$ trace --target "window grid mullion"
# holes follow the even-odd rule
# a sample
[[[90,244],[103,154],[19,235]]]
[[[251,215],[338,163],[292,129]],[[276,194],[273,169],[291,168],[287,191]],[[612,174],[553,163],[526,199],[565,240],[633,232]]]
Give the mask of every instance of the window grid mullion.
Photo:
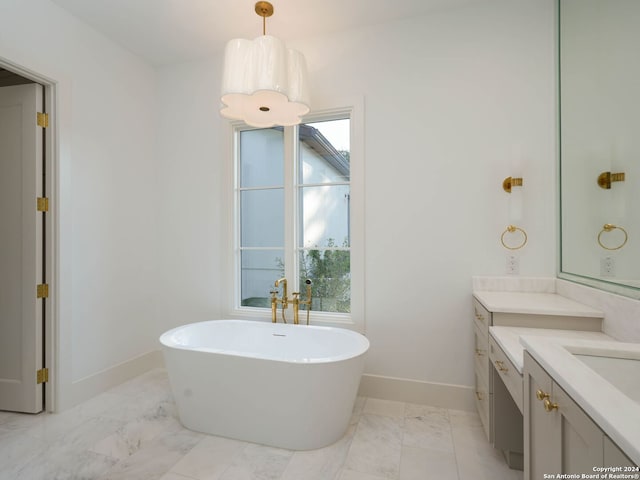
[[[274,186],[270,185],[272,186],[260,186],[244,187],[238,186],[238,190],[241,192],[248,191],[271,190],[279,190],[283,189],[283,185]]]
[[[297,250],[300,251],[313,251],[317,250],[322,251],[349,251],[351,247],[322,247],[315,246],[311,247],[298,247]]]
[[[234,291],[234,301],[235,308],[240,308],[242,301],[242,277],[241,240],[241,221],[240,217],[241,195],[240,163],[242,154],[240,146],[241,144],[240,140],[241,130],[236,128],[234,131],[233,143],[234,157],[234,203],[235,203],[233,216],[234,234],[234,259],[235,269],[234,282],[235,286]]]
[[[297,135],[297,127],[284,128],[283,134],[284,148],[284,214],[284,221],[285,233],[284,239],[285,277],[289,280],[290,291],[297,291],[296,257],[295,259],[297,213],[296,198],[295,158],[297,151],[295,139]]]
[[[348,181],[345,181],[341,182],[332,182],[310,183],[301,183],[298,185],[300,188],[309,187],[314,187],[335,186],[350,186],[350,182]]]

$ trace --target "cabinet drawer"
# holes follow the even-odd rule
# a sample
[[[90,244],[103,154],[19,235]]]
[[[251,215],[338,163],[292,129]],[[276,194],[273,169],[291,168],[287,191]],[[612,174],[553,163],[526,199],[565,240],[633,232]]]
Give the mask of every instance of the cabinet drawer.
[[[490,400],[488,384],[483,378],[479,376],[476,370],[475,377],[475,401],[477,410],[487,438],[490,442],[492,441],[489,417],[490,407]]]
[[[492,363],[495,367],[511,396],[521,412],[523,412],[523,381],[522,376],[497,344],[494,339],[490,337],[489,342],[489,348],[490,352],[489,357]]]
[[[475,342],[474,353],[475,368],[482,371],[485,378],[488,378],[489,368],[489,345],[488,338],[480,330],[477,325],[474,325],[474,338]]]
[[[491,323],[491,313],[487,309],[483,307],[477,299],[473,298],[474,316],[474,323],[484,335],[488,336],[489,327]]]

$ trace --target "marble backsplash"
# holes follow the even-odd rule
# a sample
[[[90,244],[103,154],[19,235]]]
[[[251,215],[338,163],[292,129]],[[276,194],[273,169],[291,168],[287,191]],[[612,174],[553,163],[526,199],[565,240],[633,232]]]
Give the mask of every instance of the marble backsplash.
[[[550,293],[556,293],[555,277],[528,277],[506,276],[474,276],[472,279],[472,291],[492,291],[515,292]]]
[[[603,330],[607,335],[624,342],[640,343],[640,301],[630,298],[553,277],[523,277],[501,276],[473,276],[472,281],[473,291],[512,291],[542,293],[555,293],[588,306],[600,310],[604,313]]]

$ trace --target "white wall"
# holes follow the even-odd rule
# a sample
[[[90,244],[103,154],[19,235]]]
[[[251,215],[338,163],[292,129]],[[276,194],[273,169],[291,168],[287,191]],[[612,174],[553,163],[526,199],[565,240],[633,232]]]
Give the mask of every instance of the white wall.
[[[228,209],[224,195],[226,167],[233,167],[222,152],[231,148],[231,130],[217,112],[220,71],[216,62],[202,62],[163,68],[157,71],[158,104],[157,137],[158,210],[159,214],[157,245],[159,249],[157,302],[158,314],[154,335],[158,335],[168,328],[187,323],[218,318],[222,315],[220,288],[227,282],[223,267],[226,253],[225,236]]]
[[[366,231],[366,331],[372,345],[366,367],[369,374],[472,386],[471,275],[504,273],[505,254],[498,240],[507,223],[507,196],[500,187],[503,178],[509,175],[514,156],[524,157],[524,226],[529,234],[529,243],[520,256],[522,275],[553,275],[555,271],[555,129],[553,0],[517,1],[497,0],[427,16],[291,43],[307,55],[315,101],[331,104],[339,97],[365,97]],[[60,277],[59,281],[60,377],[63,407],[91,393],[77,380],[103,377],[101,372],[157,348],[157,335],[173,325],[225,316],[227,286],[224,267],[229,255],[226,231],[229,214],[230,128],[217,114],[221,58],[154,70],[45,0],[4,0],[0,5],[0,56],[58,81]]]
[[[304,52],[309,66],[314,101],[326,104],[347,96],[365,96],[366,239],[366,333],[372,344],[365,371],[371,374],[467,386],[472,385],[471,275],[478,274],[504,274],[506,253],[499,238],[508,223],[508,195],[501,190],[502,180],[511,174],[514,157],[521,157],[525,181],[523,227],[529,232],[529,243],[520,254],[520,274],[553,276],[555,272],[555,103],[554,2],[550,0],[499,1],[434,13],[428,16],[293,42],[289,45]],[[167,277],[158,311],[164,327],[225,314],[226,300],[215,295],[228,282],[220,269],[230,254],[222,234],[229,211],[225,172],[230,167],[229,130],[217,114],[221,57],[201,62],[164,68],[159,71],[159,181],[163,199],[161,269]],[[178,266],[174,260],[177,251],[183,256]],[[202,280],[213,282],[203,288]]]
[[[106,387],[110,383],[100,372],[156,349],[158,340],[152,336],[156,295],[155,230],[157,210],[154,156],[156,91],[154,70],[135,57],[46,0],[3,0],[0,4],[0,58],[56,81],[57,117],[53,119],[59,131],[56,172],[59,189],[53,195],[53,208],[58,216],[59,277],[51,286],[58,301],[57,334],[60,339],[58,374],[54,379],[61,393],[59,407],[64,408]]]

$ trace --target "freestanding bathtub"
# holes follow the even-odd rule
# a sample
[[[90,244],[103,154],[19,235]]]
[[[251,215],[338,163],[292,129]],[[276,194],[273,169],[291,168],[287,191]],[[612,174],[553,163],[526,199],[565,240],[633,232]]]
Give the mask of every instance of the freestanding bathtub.
[[[370,346],[368,340],[358,333],[340,328],[269,323],[238,320],[219,320],[189,324],[168,331],[160,337],[166,366],[181,422],[187,428],[205,433],[295,450],[315,449],[331,444],[342,437],[349,424],[364,364],[364,355]]]

